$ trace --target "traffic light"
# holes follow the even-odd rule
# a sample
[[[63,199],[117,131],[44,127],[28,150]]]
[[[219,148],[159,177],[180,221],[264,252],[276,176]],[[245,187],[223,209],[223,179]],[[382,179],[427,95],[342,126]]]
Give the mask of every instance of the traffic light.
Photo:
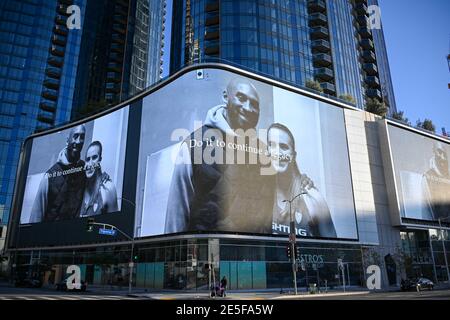
[[[133,257],[133,262],[138,262],[139,257],[138,256],[136,253]]]
[[[291,244],[288,244],[286,248],[286,253],[289,260],[291,260],[292,255],[291,248]]]
[[[94,224],[95,222],[94,218],[89,218],[88,217],[87,222],[86,228],[87,232],[92,232],[94,228]]]

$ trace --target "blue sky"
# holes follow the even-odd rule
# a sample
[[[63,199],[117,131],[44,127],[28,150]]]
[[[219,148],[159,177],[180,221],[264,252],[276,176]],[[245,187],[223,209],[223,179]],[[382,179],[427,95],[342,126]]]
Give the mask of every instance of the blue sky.
[[[450,132],[450,91],[447,86],[450,81],[450,73],[446,58],[450,50],[450,0],[379,0],[383,25],[397,105],[398,110],[403,110],[414,126],[417,119],[430,118],[436,126],[436,132],[440,134],[443,126]]]

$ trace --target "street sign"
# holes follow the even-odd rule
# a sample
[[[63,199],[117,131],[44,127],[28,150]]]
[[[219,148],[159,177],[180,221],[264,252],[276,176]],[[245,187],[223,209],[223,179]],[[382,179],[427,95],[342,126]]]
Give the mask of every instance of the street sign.
[[[104,235],[115,236],[117,233],[118,232],[114,229],[110,229],[100,228],[99,230],[99,234]]]

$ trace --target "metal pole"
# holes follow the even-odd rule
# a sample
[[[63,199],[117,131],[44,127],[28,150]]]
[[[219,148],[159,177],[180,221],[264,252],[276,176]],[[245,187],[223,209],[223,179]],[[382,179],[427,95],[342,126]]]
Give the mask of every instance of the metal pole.
[[[298,293],[297,287],[296,270],[296,261],[295,242],[295,236],[290,239],[291,243],[291,254],[292,266],[293,278],[295,295],[299,294]],[[290,200],[289,203],[290,220],[291,224],[290,226],[291,228],[296,225],[293,224],[291,205],[293,200]],[[294,230],[290,230],[290,235],[295,235],[295,227]]]
[[[134,237],[133,235],[132,242],[131,252],[129,268],[130,269],[129,280],[129,288],[128,293],[131,294],[132,290],[132,285],[133,269],[134,265],[133,261],[134,245]]]
[[[349,266],[348,262],[346,265],[347,269],[347,276],[348,282],[348,286],[351,286],[350,281]]]
[[[441,237],[443,248],[444,257],[446,266],[447,274],[447,282],[450,283],[450,273],[448,263],[446,250],[445,246],[444,235],[443,229],[441,223],[441,218],[438,218],[439,225],[441,233]]]
[[[346,292],[346,288],[345,273],[344,268],[341,268],[343,281],[343,288],[344,292]]]
[[[283,202],[289,202],[290,227],[290,235],[289,240],[291,244],[291,250],[292,268],[294,285],[295,295],[299,294],[298,293],[297,287],[296,270],[296,254],[295,249],[296,237],[295,222],[292,216],[292,202],[298,197],[306,193],[307,192],[303,192],[288,200],[283,200]]]

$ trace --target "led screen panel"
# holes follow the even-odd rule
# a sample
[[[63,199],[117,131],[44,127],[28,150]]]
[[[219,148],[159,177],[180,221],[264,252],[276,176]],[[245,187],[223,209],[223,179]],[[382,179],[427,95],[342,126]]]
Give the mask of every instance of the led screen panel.
[[[272,235],[287,235],[290,230],[290,221],[295,221],[296,234],[300,237],[358,239],[343,109],[283,89],[223,70],[206,69],[189,72],[143,99],[137,182],[137,236],[145,236],[189,232],[233,232]]]
[[[400,212],[402,217],[406,218],[431,221],[436,221],[439,219],[446,219],[450,217],[450,179],[449,166],[450,144],[444,142],[415,132],[403,129],[394,125],[389,125],[388,128],[395,179],[400,207]]]
[[[123,183],[128,120],[128,106],[119,110],[91,121],[57,132],[37,137],[32,140],[31,152],[27,174],[20,218],[20,224],[31,224],[62,221],[111,213],[120,211],[122,203],[121,199]]]

